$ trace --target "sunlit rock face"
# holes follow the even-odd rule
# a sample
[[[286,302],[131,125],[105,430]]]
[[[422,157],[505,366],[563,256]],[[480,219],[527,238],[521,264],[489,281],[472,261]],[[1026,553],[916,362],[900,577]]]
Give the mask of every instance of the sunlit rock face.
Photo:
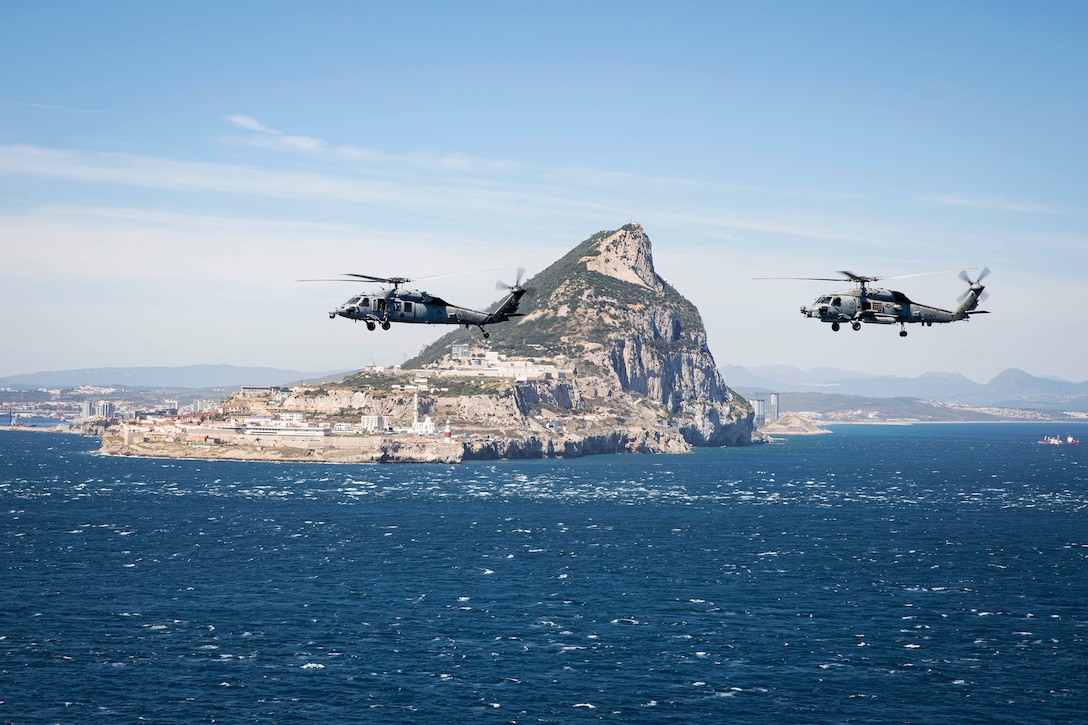
[[[520,415],[530,418],[543,408],[580,415],[600,414],[616,421],[615,430],[594,443],[583,435],[576,444],[567,440],[567,449],[619,448],[670,451],[692,446],[748,445],[752,438],[752,411],[747,402],[727,387],[708,347],[705,330],[699,310],[655,272],[650,240],[641,226],[635,223],[590,237],[526,283],[531,291],[524,297],[520,311],[526,315],[515,322],[491,328],[492,336],[486,344],[469,329],[447,334],[409,363],[407,367],[440,367],[447,358],[452,345],[460,342],[482,346],[509,358],[562,359],[576,372],[562,381],[537,381],[514,386],[508,393]],[[539,448],[548,456],[548,443],[543,438],[528,446],[526,454]]]

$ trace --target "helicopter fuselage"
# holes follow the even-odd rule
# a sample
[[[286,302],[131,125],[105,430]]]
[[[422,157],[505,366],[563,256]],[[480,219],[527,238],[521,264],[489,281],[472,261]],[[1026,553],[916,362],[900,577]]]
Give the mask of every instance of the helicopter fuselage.
[[[493,312],[483,312],[450,304],[443,299],[422,291],[406,290],[358,294],[329,313],[331,320],[340,317],[365,322],[371,331],[378,325],[388,330],[391,323],[474,325],[483,329],[485,325],[503,322],[519,315],[516,309],[525,289],[519,287],[512,290]]]
[[[953,311],[914,302],[901,292],[876,288],[853,288],[818,297],[811,305],[803,305],[800,310],[802,315],[832,324],[834,329],[838,329],[839,323],[851,323],[856,330],[859,323],[886,324],[920,323],[927,325],[969,319],[970,305],[964,305]]]
[[[987,313],[977,309],[979,303],[985,296],[982,281],[991,271],[985,267],[973,281],[965,270],[960,272],[960,278],[968,284],[968,289],[959,298],[959,303],[953,311],[915,302],[899,291],[870,287],[870,283],[890,277],[865,276],[841,269],[838,274],[857,285],[853,288],[820,296],[811,305],[802,305],[799,310],[803,316],[831,324],[832,331],[838,331],[842,323],[849,323],[855,331],[860,329],[863,323],[888,325],[900,324],[900,337],[907,337],[906,324],[919,323],[926,327],[937,323],[947,323],[970,319],[971,315]],[[755,279],[777,279],[835,281],[840,278],[810,277],[761,277]],[[922,276],[933,272],[898,276],[891,278]]]

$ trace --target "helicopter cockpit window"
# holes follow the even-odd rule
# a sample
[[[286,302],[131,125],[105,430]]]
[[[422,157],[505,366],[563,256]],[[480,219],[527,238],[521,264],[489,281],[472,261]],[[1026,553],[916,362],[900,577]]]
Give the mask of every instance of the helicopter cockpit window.
[[[841,297],[834,297],[831,301],[832,306],[841,306],[842,302]]]
[[[830,304],[831,300],[830,296],[825,296],[823,297],[822,297],[817,300],[817,304]]]
[[[360,304],[360,306],[367,308],[370,307],[370,298],[362,298]]]

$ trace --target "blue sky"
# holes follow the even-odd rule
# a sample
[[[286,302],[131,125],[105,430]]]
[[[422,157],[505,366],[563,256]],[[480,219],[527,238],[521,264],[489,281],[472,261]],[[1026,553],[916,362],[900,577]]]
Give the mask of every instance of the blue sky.
[[[483,308],[496,299],[494,280],[525,266],[531,275],[597,231],[639,221],[653,240],[656,269],[701,309],[718,364],[826,366],[902,375],[951,370],[983,382],[1007,367],[1079,381],[1088,379],[1086,279],[1088,120],[1088,7],[1081,3],[498,3],[176,3],[0,4],[0,63],[16,72],[0,74],[0,286],[2,290],[0,375],[77,367],[227,363],[320,371],[399,362],[442,333],[442,327],[397,327],[383,334],[325,316],[355,288],[294,282],[346,272],[414,276],[498,269],[429,283],[427,289],[466,306]],[[905,340],[891,326],[836,333],[796,311],[835,283],[753,281],[758,276],[831,276],[837,269],[886,276],[952,269],[943,274],[886,283],[919,301],[951,307],[963,287],[955,270],[990,266],[988,314],[967,323],[912,329]]]

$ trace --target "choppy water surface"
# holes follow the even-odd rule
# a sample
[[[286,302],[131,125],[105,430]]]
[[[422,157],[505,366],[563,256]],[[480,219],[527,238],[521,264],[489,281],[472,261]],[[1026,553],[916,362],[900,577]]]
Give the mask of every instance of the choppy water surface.
[[[786,445],[703,451],[687,456],[608,456],[569,461],[475,463],[458,466],[346,466],[120,459],[91,456],[97,442],[69,435],[0,433],[0,722],[573,722],[584,721],[891,722],[1076,722],[1088,708],[1088,426],[1003,425],[842,426],[831,436],[791,439]],[[1040,436],[1070,432],[1087,441],[1079,446],[1038,446]]]

